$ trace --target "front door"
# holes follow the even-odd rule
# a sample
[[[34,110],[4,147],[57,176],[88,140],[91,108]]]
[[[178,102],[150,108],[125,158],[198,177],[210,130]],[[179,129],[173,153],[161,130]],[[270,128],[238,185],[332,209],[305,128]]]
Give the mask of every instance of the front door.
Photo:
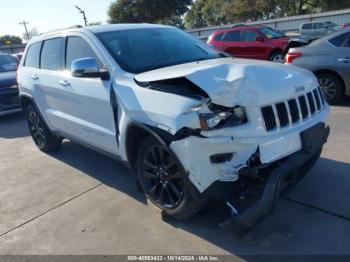
[[[266,59],[265,43],[262,41],[257,41],[258,36],[256,32],[252,30],[245,30],[243,34],[244,46],[246,47],[242,49],[244,56],[244,57],[254,59]]]
[[[70,70],[72,62],[77,59],[84,58],[95,58],[98,62],[100,68],[105,67],[101,59],[97,54],[97,50],[93,48],[92,42],[83,35],[80,36],[66,36],[66,46],[64,63],[65,71],[59,80],[60,90],[60,96],[62,108],[62,116],[65,120],[65,132],[72,137],[93,146],[113,154],[118,154],[118,148],[114,115],[110,100],[111,84],[111,80],[105,81],[98,78],[77,78],[72,76]]]

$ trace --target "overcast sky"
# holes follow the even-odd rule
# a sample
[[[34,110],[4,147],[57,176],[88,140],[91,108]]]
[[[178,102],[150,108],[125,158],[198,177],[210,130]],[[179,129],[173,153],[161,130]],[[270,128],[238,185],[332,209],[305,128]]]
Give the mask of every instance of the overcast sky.
[[[40,32],[43,32],[66,27],[78,24],[82,25],[83,21],[82,16],[74,6],[77,5],[85,11],[89,22],[95,22],[100,21],[104,23],[108,20],[107,11],[110,4],[114,0],[0,0],[0,35],[9,34],[17,35],[22,37],[24,32],[24,27],[18,23],[24,20],[30,22],[27,27],[30,29],[34,27]]]

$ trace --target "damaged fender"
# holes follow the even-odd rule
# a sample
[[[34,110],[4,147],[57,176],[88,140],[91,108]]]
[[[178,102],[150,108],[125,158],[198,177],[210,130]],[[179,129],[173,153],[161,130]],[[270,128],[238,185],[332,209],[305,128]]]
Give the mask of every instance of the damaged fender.
[[[243,164],[257,151],[257,144],[239,144],[234,138],[228,137],[210,137],[212,138],[192,136],[181,140],[172,142],[170,147],[180,160],[185,168],[188,172],[191,181],[201,193],[217,180],[231,182],[238,180],[238,171],[247,165]],[[222,154],[225,153],[232,153],[232,158],[230,161],[218,164],[211,164],[210,157],[214,155]]]

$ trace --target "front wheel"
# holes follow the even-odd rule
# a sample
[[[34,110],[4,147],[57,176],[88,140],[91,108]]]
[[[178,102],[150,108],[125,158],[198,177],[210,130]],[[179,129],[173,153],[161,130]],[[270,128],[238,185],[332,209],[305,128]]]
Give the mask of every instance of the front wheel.
[[[270,61],[278,63],[284,63],[285,61],[285,57],[284,59],[283,52],[281,51],[276,51],[274,52],[270,55],[269,60]]]
[[[46,152],[52,151],[60,147],[62,143],[62,138],[59,137],[51,133],[51,132],[46,125],[36,109],[33,105],[29,105],[26,110],[26,116],[28,124],[29,129],[34,142],[41,151]]]
[[[197,213],[203,206],[203,202],[197,194],[193,191],[193,186],[186,176],[181,165],[173,154],[169,149],[153,137],[149,136],[142,143],[138,152],[137,165],[137,171],[140,184],[147,198],[154,204],[164,211],[165,213],[178,219],[185,219]]]

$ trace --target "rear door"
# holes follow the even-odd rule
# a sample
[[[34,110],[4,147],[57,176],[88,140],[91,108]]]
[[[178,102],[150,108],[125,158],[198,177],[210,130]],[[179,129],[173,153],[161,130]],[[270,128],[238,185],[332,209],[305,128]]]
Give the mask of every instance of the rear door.
[[[53,37],[43,41],[40,54],[39,65],[40,69],[32,73],[31,77],[34,87],[33,92],[34,90],[33,96],[41,111],[50,127],[55,131],[64,130],[65,126],[65,121],[59,113],[65,109],[61,102],[61,95],[59,92],[60,87],[59,82],[61,76],[63,72],[63,66],[62,53],[64,38],[62,37]]]
[[[345,33],[331,39],[329,41],[335,48],[333,54],[333,63],[335,67],[335,69],[341,76],[345,82],[346,85],[348,89],[347,95],[348,94],[350,93],[349,89],[350,87],[350,33],[349,31]]]
[[[57,102],[61,106],[59,114],[65,119],[65,131],[70,136],[95,147],[113,154],[118,154],[118,148],[113,110],[110,98],[112,80],[105,81],[98,78],[81,78],[73,77],[71,73],[71,65],[74,60],[84,58],[95,58],[100,68],[107,68],[100,55],[90,39],[81,33],[80,35],[68,35],[65,42],[64,65],[65,73],[58,78],[60,96]]]
[[[234,30],[232,31],[228,31],[224,36],[222,42],[223,42],[222,49],[223,51],[228,53],[236,57],[244,57],[244,43],[241,37],[241,30]]]

